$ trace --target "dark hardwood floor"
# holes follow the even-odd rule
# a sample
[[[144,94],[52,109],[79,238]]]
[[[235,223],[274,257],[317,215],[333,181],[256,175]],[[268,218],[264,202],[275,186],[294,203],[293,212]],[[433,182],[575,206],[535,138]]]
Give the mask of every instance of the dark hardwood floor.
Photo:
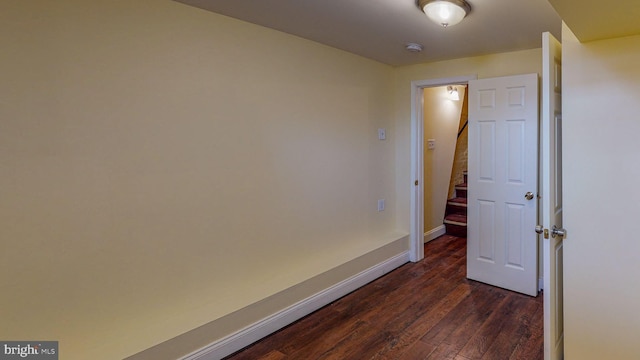
[[[445,235],[425,244],[425,259],[418,263],[409,263],[328,305],[289,326],[226,358],[227,360],[328,359],[446,359],[461,360],[484,359],[490,360],[513,359],[543,359],[542,295],[534,298],[466,279],[466,239]]]

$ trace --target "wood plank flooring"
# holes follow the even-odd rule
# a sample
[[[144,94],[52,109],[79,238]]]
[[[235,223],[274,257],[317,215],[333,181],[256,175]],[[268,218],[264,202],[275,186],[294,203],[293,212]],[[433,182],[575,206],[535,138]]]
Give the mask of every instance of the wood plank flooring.
[[[511,359],[534,360],[543,358],[542,295],[534,298],[466,279],[466,239],[446,235],[425,244],[425,259],[417,263],[409,263],[332,303],[287,327],[224,359],[227,360],[334,359],[401,359],[492,360]]]

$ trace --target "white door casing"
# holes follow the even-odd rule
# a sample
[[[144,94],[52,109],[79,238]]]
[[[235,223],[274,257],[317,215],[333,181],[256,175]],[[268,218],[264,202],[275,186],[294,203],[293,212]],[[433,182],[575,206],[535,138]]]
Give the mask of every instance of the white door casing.
[[[469,81],[469,132],[467,278],[533,296],[537,296],[537,238],[534,230],[537,217],[538,147],[538,74],[512,76]],[[524,198],[527,193],[534,196],[530,199]]]
[[[544,360],[558,360],[563,359],[564,334],[563,321],[563,238],[559,236],[551,236],[550,232],[553,227],[562,228],[563,203],[562,198],[562,149],[561,74],[562,52],[561,45],[550,33],[546,32],[543,35],[542,112],[541,117],[541,195],[540,203],[542,226],[546,230],[543,236],[543,269],[544,289],[543,293],[544,309]]]
[[[424,157],[423,147],[424,143],[423,104],[423,88],[456,84],[465,85],[471,80],[477,79],[477,75],[462,76],[414,81],[411,82],[411,183],[406,185],[411,186],[410,209],[410,261],[415,262],[419,261],[424,258],[424,204],[423,173]]]

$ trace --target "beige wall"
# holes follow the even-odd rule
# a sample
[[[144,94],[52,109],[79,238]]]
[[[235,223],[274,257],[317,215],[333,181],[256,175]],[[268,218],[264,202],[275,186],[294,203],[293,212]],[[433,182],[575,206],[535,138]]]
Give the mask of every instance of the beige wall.
[[[456,148],[457,132],[459,125],[465,91],[464,86],[458,86],[460,101],[451,100],[445,86],[425,88],[423,92],[423,98],[424,138],[425,142],[424,151],[424,223],[425,233],[443,225],[445,211],[454,156]],[[429,150],[427,144],[427,139],[436,139],[435,149]]]
[[[395,70],[395,97],[396,167],[396,192],[398,229],[409,232],[410,226],[410,195],[413,182],[410,178],[411,170],[410,158],[411,134],[411,81],[447,78],[469,75],[475,75],[479,78],[484,78],[532,73],[541,73],[542,69],[541,56],[541,49],[528,50],[466,58],[401,67]]]
[[[468,119],[468,98],[467,87],[464,86],[465,94],[464,99],[460,98],[463,102],[458,130],[459,135],[457,138],[452,171],[452,174],[449,185],[449,198],[452,198],[456,196],[455,186],[465,182],[464,172],[468,171],[468,125],[467,127]]]
[[[640,243],[637,239],[640,229],[639,215],[640,145],[637,139],[640,132],[640,102],[640,35],[581,44],[565,25],[563,32],[563,154],[564,227],[568,230],[564,243],[565,315],[565,359],[636,359],[640,353],[640,343],[637,335],[640,331],[640,293],[638,277],[640,270]]]
[[[388,244],[404,235],[396,233],[395,171],[396,129],[393,120],[393,68],[335,49],[166,0],[94,1],[4,0],[0,8],[1,79],[0,86],[0,232],[2,243],[0,281],[0,340],[59,339],[63,359],[120,359],[228,314]],[[387,127],[387,141],[377,141],[376,130]],[[377,199],[386,199],[387,211],[376,212]]]

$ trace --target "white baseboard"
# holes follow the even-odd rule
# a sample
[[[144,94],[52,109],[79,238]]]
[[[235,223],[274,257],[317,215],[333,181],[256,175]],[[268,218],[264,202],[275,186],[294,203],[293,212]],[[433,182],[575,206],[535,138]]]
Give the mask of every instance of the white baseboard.
[[[426,243],[446,233],[446,229],[444,224],[439,226],[424,233],[424,238],[423,242]]]
[[[409,252],[405,251],[344,280],[259,321],[214,342],[181,358],[180,360],[218,360],[239,350],[328,304],[395,269],[409,261]]]

